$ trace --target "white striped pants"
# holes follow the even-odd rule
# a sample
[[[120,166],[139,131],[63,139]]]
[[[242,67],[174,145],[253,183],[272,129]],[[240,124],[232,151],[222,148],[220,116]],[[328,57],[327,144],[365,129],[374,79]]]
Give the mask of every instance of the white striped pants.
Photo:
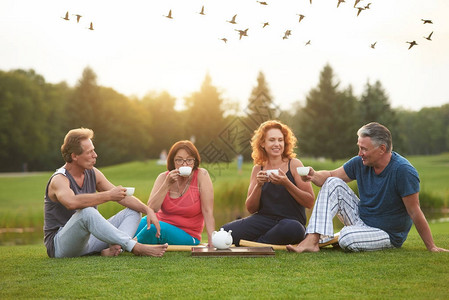
[[[373,251],[395,247],[390,242],[389,235],[383,230],[366,225],[360,218],[358,208],[360,200],[351,189],[343,180],[333,177],[329,177],[323,185],[319,193],[316,201],[307,227],[306,234],[313,233],[319,233],[321,242],[334,236],[333,221],[334,216],[337,215],[340,220],[345,225],[340,232],[339,240],[339,244],[341,248],[347,251]]]

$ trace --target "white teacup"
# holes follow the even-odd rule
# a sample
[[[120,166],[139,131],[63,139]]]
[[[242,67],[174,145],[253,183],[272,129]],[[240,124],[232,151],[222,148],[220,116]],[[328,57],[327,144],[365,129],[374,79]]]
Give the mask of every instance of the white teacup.
[[[308,175],[310,171],[310,167],[297,167],[297,171],[300,176],[306,176]]]
[[[272,174],[279,175],[279,170],[277,169],[273,169],[269,170],[266,170],[267,176],[270,176]]]
[[[190,175],[192,171],[192,167],[187,166],[183,166],[179,168],[179,171],[180,175],[186,177]]]
[[[135,190],[135,188],[133,187],[125,187],[126,191],[126,195],[128,196],[132,196],[134,194]]]

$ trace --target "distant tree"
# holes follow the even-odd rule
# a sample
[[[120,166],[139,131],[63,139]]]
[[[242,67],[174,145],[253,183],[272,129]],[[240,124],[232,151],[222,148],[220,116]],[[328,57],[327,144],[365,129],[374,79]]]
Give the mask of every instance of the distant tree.
[[[72,96],[67,106],[67,112],[69,113],[68,124],[69,128],[85,127],[93,129],[95,133],[95,145],[99,155],[97,162],[97,166],[104,166],[134,160],[138,160],[147,157],[148,152],[151,148],[153,140],[149,132],[151,121],[151,117],[147,110],[143,109],[141,104],[137,101],[132,101],[128,98],[112,89],[99,86],[96,81],[96,75],[91,68],[86,67],[83,72],[82,76],[75,88]]]
[[[396,137],[393,135],[393,150],[400,152],[401,155],[411,155],[419,153],[416,140],[420,138],[415,135],[414,129],[414,125],[417,117],[417,112],[408,110],[400,109],[396,109],[395,112],[398,119],[398,124],[397,128],[398,134],[396,134],[400,136],[400,140],[402,141],[402,145],[400,149],[397,149],[395,141]]]
[[[195,138],[196,147],[200,150],[208,144],[212,140],[219,135],[224,128],[224,113],[222,106],[223,101],[220,94],[215,86],[212,85],[212,80],[209,74],[207,74],[201,86],[200,91],[192,93],[191,96],[186,98],[186,131],[188,135]]]
[[[301,145],[300,149],[303,153],[317,157],[326,157],[334,160],[351,156],[356,152],[357,100],[353,95],[350,87],[342,92],[338,91],[339,83],[335,82],[334,74],[330,65],[326,65],[320,74],[320,78],[318,86],[310,91],[306,99],[306,106],[297,113],[299,129],[299,135],[298,139]]]
[[[52,87],[46,84],[44,78],[33,70],[15,70],[7,72],[0,71],[0,113],[2,117],[0,119],[0,171],[36,170],[41,164],[42,158],[47,156],[50,150],[52,135],[51,133],[57,131],[59,124],[53,123],[49,117],[57,113],[61,113],[54,105],[55,99],[52,95]]]
[[[401,151],[405,149],[403,138],[398,129],[398,119],[395,112],[391,107],[387,94],[379,81],[376,81],[374,85],[370,85],[369,81],[365,84],[365,89],[361,97],[359,108],[360,123],[359,125],[361,126],[370,122],[378,122],[386,126],[390,131],[392,133],[395,150]]]
[[[446,140],[444,152],[449,152],[449,103],[446,104],[441,106],[441,110],[443,121],[443,132],[444,130],[446,134],[445,136],[445,140]]]
[[[447,119],[446,122],[443,118],[442,109],[438,107],[425,107],[417,113],[414,125],[414,134],[419,136],[419,141],[418,146],[419,154],[438,154],[443,152],[446,148]]]
[[[404,142],[404,154],[411,155],[426,155],[437,154],[449,151],[449,103],[440,107],[425,107],[418,111],[414,111],[398,110],[397,113],[399,117],[399,132],[400,132]]]
[[[72,128],[85,127],[94,129],[101,120],[98,117],[101,105],[99,97],[99,87],[96,82],[97,77],[93,70],[89,67],[86,67],[83,71],[82,76],[75,87],[74,92],[67,106],[68,123],[68,127]]]
[[[245,112],[249,119],[249,123],[253,122],[254,129],[258,128],[260,124],[268,120],[273,119],[277,119],[279,116],[281,111],[275,104],[263,72],[260,71],[257,78],[257,86],[254,87],[248,100],[248,104],[245,109]]]
[[[66,108],[68,100],[73,92],[73,89],[68,86],[65,82],[63,82],[56,84],[45,84],[45,100],[44,102],[46,114],[46,126],[45,135],[48,140],[47,145],[48,149],[39,155],[38,159],[30,163],[38,170],[53,170],[54,168],[63,164],[63,160],[61,155],[60,148],[63,141],[62,139],[68,130],[66,122],[67,117],[66,112]]]
[[[98,106],[96,113],[98,119],[91,128],[95,131],[95,144],[99,157],[96,162],[98,166],[110,165],[130,161],[144,159],[152,145],[152,138],[149,133],[151,117],[147,111],[143,109],[138,101],[131,101],[125,96],[117,92],[111,88],[99,87],[97,96]]]
[[[189,137],[185,132],[185,120],[181,117],[181,113],[175,110],[176,98],[171,95],[166,91],[158,94],[154,93],[149,93],[142,99],[141,104],[151,117],[149,124],[149,131],[147,134],[151,136],[154,142],[154,146],[147,153],[148,157],[153,158],[158,158],[162,150],[168,151],[172,144],[181,139],[188,139]]]
[[[244,135],[242,134],[239,139],[237,145],[235,145],[236,152],[243,155],[245,160],[252,160],[251,153],[250,141],[254,131],[265,121],[274,119],[278,119],[281,114],[280,108],[275,104],[267,81],[263,72],[259,71],[257,78],[257,85],[253,87],[247,104],[243,111],[245,116],[241,116],[242,123],[243,125],[241,131]]]

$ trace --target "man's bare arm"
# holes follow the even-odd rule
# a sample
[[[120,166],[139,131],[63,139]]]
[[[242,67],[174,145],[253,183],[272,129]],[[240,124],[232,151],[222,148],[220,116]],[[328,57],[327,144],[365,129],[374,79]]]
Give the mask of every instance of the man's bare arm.
[[[327,178],[332,177],[336,177],[341,179],[346,182],[348,182],[352,181],[347,175],[345,171],[344,170],[343,166],[331,171],[321,170],[323,171],[315,171],[312,167],[308,176],[303,176],[306,180],[304,181],[312,181],[315,185],[320,187],[323,185]]]

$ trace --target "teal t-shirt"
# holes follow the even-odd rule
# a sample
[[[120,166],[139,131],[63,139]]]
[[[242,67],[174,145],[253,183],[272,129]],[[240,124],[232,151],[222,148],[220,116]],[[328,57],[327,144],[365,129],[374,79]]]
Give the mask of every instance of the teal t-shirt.
[[[418,173],[408,160],[403,157],[396,152],[392,152],[392,156],[390,161],[386,168],[378,175],[374,173],[374,168],[363,165],[361,157],[354,157],[344,164],[344,169],[348,177],[353,180],[357,180],[360,201],[359,206],[359,213],[362,220],[369,226],[381,229],[388,233],[392,244],[396,247],[400,247],[406,239],[412,225],[412,221],[401,198],[419,192],[420,182]]]

